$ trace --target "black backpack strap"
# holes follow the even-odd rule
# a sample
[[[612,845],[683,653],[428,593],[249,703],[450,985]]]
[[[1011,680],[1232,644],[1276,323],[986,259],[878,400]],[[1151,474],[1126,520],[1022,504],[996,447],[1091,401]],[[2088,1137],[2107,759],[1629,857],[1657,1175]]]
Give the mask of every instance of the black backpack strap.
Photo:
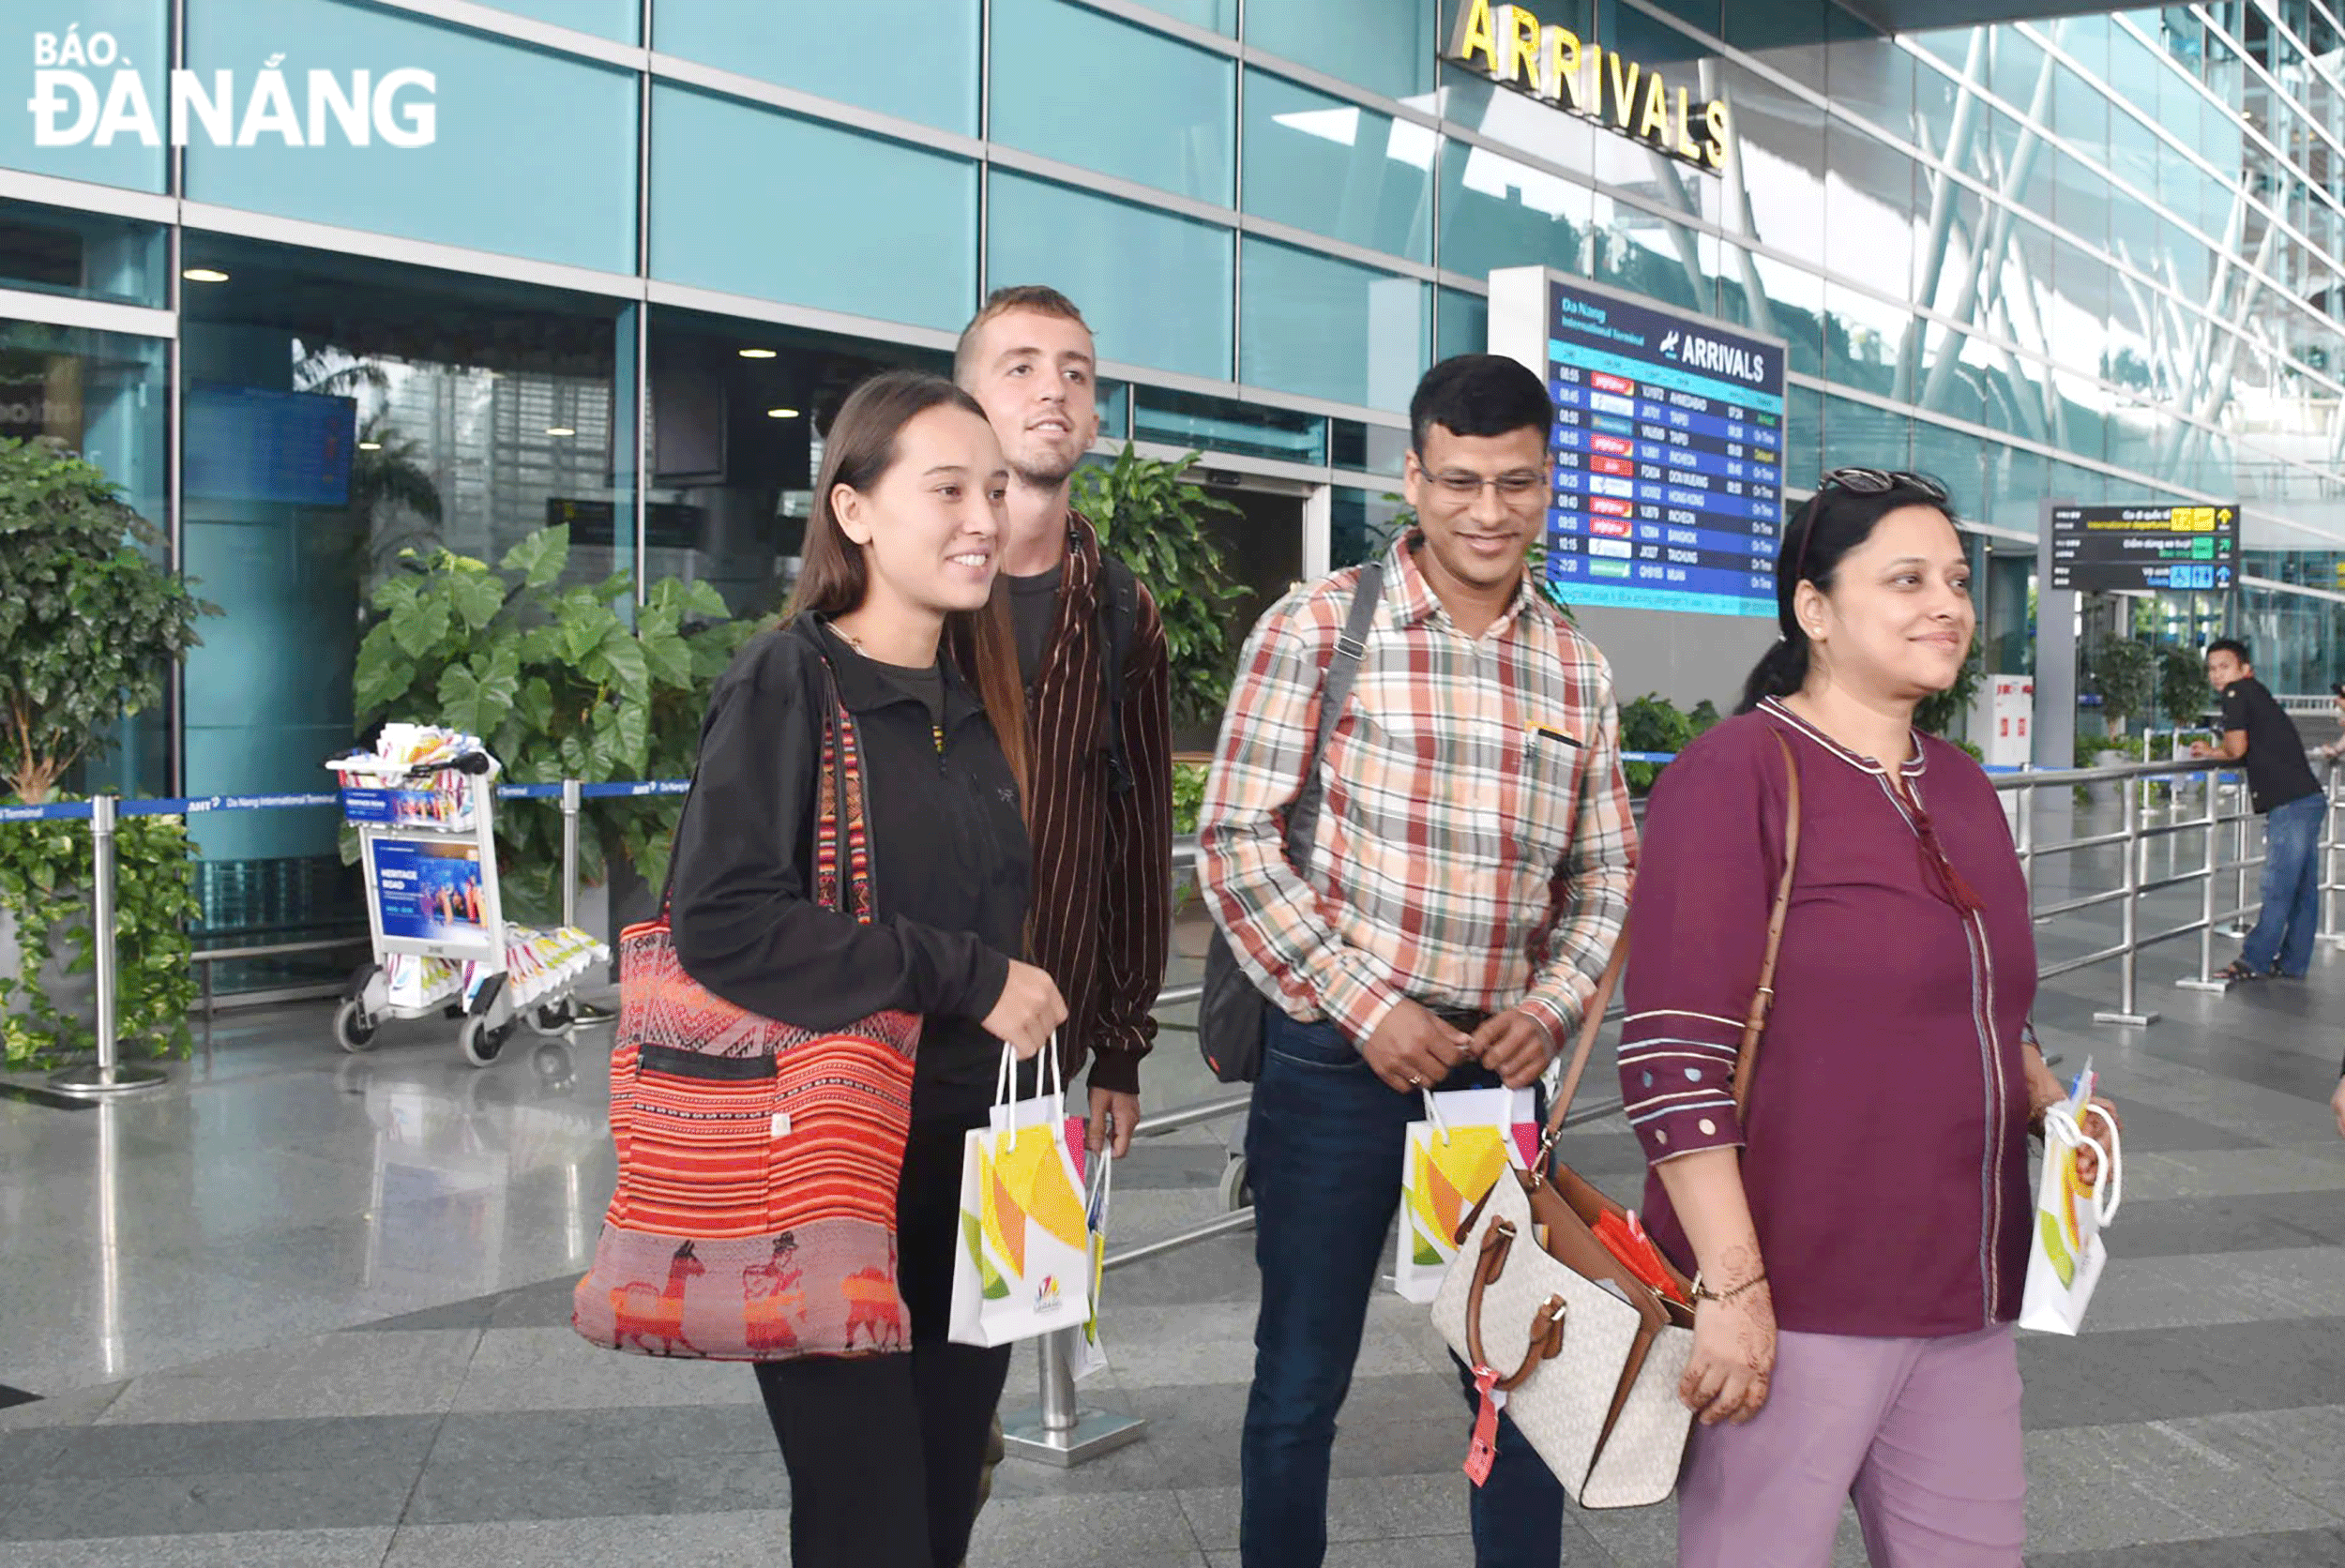
[[[1288,862],[1299,875],[1307,869],[1324,794],[1318,773],[1318,761],[1324,755],[1354,686],[1381,596],[1384,567],[1380,557],[1364,565],[1353,594],[1346,621],[1323,678],[1318,720],[1311,746],[1305,761],[1300,790],[1287,816],[1285,846]]]
[[[1139,615],[1137,579],[1129,566],[1102,549],[1099,553],[1101,575],[1095,594],[1101,654],[1110,794],[1121,795],[1131,792],[1135,783],[1123,742],[1121,723],[1128,656]]]

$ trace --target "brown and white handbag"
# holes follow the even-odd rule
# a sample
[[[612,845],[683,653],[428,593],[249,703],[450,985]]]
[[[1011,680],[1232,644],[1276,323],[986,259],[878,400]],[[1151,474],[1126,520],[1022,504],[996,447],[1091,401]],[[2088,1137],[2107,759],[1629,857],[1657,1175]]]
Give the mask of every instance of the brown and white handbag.
[[[1528,1171],[1509,1166],[1460,1229],[1460,1246],[1432,1305],[1433,1323],[1474,1375],[1484,1396],[1466,1469],[1478,1482],[1488,1474],[1498,1410],[1503,1408],[1575,1501],[1588,1509],[1636,1507],[1663,1501],[1675,1486],[1692,1418],[1677,1393],[1693,1348],[1692,1285],[1662,1259],[1681,1300],[1672,1300],[1639,1278],[1594,1233],[1600,1216],[1625,1210],[1552,1155],[1627,955],[1625,933],[1596,988],[1550,1112],[1538,1159]],[[1759,983],[1747,1013],[1732,1085],[1737,1114],[1743,1110],[1773,994],[1773,980],[1798,850],[1800,775],[1790,746],[1778,732],[1790,776],[1784,860],[1772,909]]]

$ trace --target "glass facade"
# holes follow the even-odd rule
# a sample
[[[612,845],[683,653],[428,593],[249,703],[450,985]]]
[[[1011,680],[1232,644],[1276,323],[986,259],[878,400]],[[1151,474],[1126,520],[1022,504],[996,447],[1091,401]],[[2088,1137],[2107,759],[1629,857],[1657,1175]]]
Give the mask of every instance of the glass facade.
[[[1234,190],[1236,68],[1232,58],[1067,0],[995,0],[991,12],[993,47],[991,136],[1005,145],[1219,206],[1230,205]]]
[[[204,79],[225,83],[242,106],[230,144],[218,145],[189,113],[186,194],[199,202],[607,271],[634,272],[638,83],[634,73],[346,0],[188,0],[188,68]],[[282,55],[298,40],[298,71],[264,72],[253,63]]]
[[[654,88],[649,249],[652,277],[717,291],[943,329],[960,327],[975,290],[975,247],[940,254],[933,246],[937,233],[973,234],[977,212],[977,169],[972,161],[818,121],[762,110],[740,100],[663,83]],[[741,201],[737,170],[745,163],[765,171],[760,200]],[[867,200],[874,188],[890,193],[885,203]]]
[[[167,304],[168,234],[161,224],[60,207],[13,204],[0,210],[0,287],[159,309]]]
[[[870,28],[841,25],[839,13],[825,6],[756,0],[659,0],[653,8],[653,48],[659,53],[966,136],[978,132],[980,0],[891,0],[884,49]]]
[[[1788,475],[1854,462],[1936,472],[2012,578],[2048,500],[2241,502],[2250,583],[2225,610],[2304,690],[2345,675],[2345,27],[2332,0],[2234,0],[1883,35],[1834,0],[1557,0],[1539,14],[1729,106],[1732,134],[1712,173],[1440,60],[1464,0],[898,0],[882,42],[822,7],[751,0],[55,0],[0,19],[20,74],[0,124],[0,291],[1,424],[60,430],[109,462],[240,629],[208,636],[174,732],[188,791],[302,787],[349,712],[333,671],[383,540],[410,532],[481,552],[555,515],[582,535],[581,571],[628,564],[712,581],[740,610],[769,609],[787,580],[824,415],[856,375],[884,363],[937,365],[988,287],[1049,281],[1085,309],[1113,381],[1113,422],[1154,449],[1200,447],[1252,475],[1326,490],[1308,559],[1354,560],[1390,525],[1411,387],[1432,358],[1484,346],[1491,269],[1538,264],[1744,325],[1789,344]],[[395,433],[443,507],[256,498],[172,483],[174,448],[194,475],[262,423],[324,398]],[[1996,656],[2025,656],[2024,590],[1993,595]],[[308,829],[227,857],[255,863],[320,852]]]
[[[1230,229],[1152,207],[996,169],[989,177],[989,279],[991,286],[1049,280],[1077,300],[1097,333],[1104,359],[1217,380],[1231,376],[1235,237]]]
[[[69,6],[11,6],[0,9],[0,59],[10,63],[6,111],[0,113],[0,168],[147,192],[163,192],[168,175],[167,125],[156,122],[156,107],[167,109],[172,0],[80,0]],[[146,107],[149,135],[140,135],[135,109]],[[81,45],[78,61],[64,51],[68,37]]]

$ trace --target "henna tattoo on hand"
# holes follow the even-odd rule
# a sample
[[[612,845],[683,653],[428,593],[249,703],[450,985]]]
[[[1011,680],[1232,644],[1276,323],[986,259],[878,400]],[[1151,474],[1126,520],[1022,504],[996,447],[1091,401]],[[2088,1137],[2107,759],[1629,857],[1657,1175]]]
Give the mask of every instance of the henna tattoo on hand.
[[[1737,1243],[1724,1251],[1719,1260],[1719,1278],[1712,1288],[1723,1291],[1740,1287],[1763,1273],[1763,1265],[1755,1241],[1748,1243]]]

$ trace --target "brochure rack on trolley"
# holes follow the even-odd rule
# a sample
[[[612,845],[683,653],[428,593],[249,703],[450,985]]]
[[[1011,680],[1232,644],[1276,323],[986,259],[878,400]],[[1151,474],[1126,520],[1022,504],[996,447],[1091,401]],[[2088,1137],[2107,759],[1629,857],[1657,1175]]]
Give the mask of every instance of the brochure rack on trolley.
[[[504,917],[493,831],[495,761],[475,744],[420,762],[361,753],[326,762],[341,780],[345,820],[358,830],[373,960],[354,973],[334,1019],[335,1037],[345,1051],[366,1050],[383,1020],[441,1015],[459,1019],[458,1048],[475,1067],[492,1063],[523,1018],[541,1033],[561,1033],[574,1019],[571,993],[578,978],[609,950],[574,927],[547,932],[508,925]]]

